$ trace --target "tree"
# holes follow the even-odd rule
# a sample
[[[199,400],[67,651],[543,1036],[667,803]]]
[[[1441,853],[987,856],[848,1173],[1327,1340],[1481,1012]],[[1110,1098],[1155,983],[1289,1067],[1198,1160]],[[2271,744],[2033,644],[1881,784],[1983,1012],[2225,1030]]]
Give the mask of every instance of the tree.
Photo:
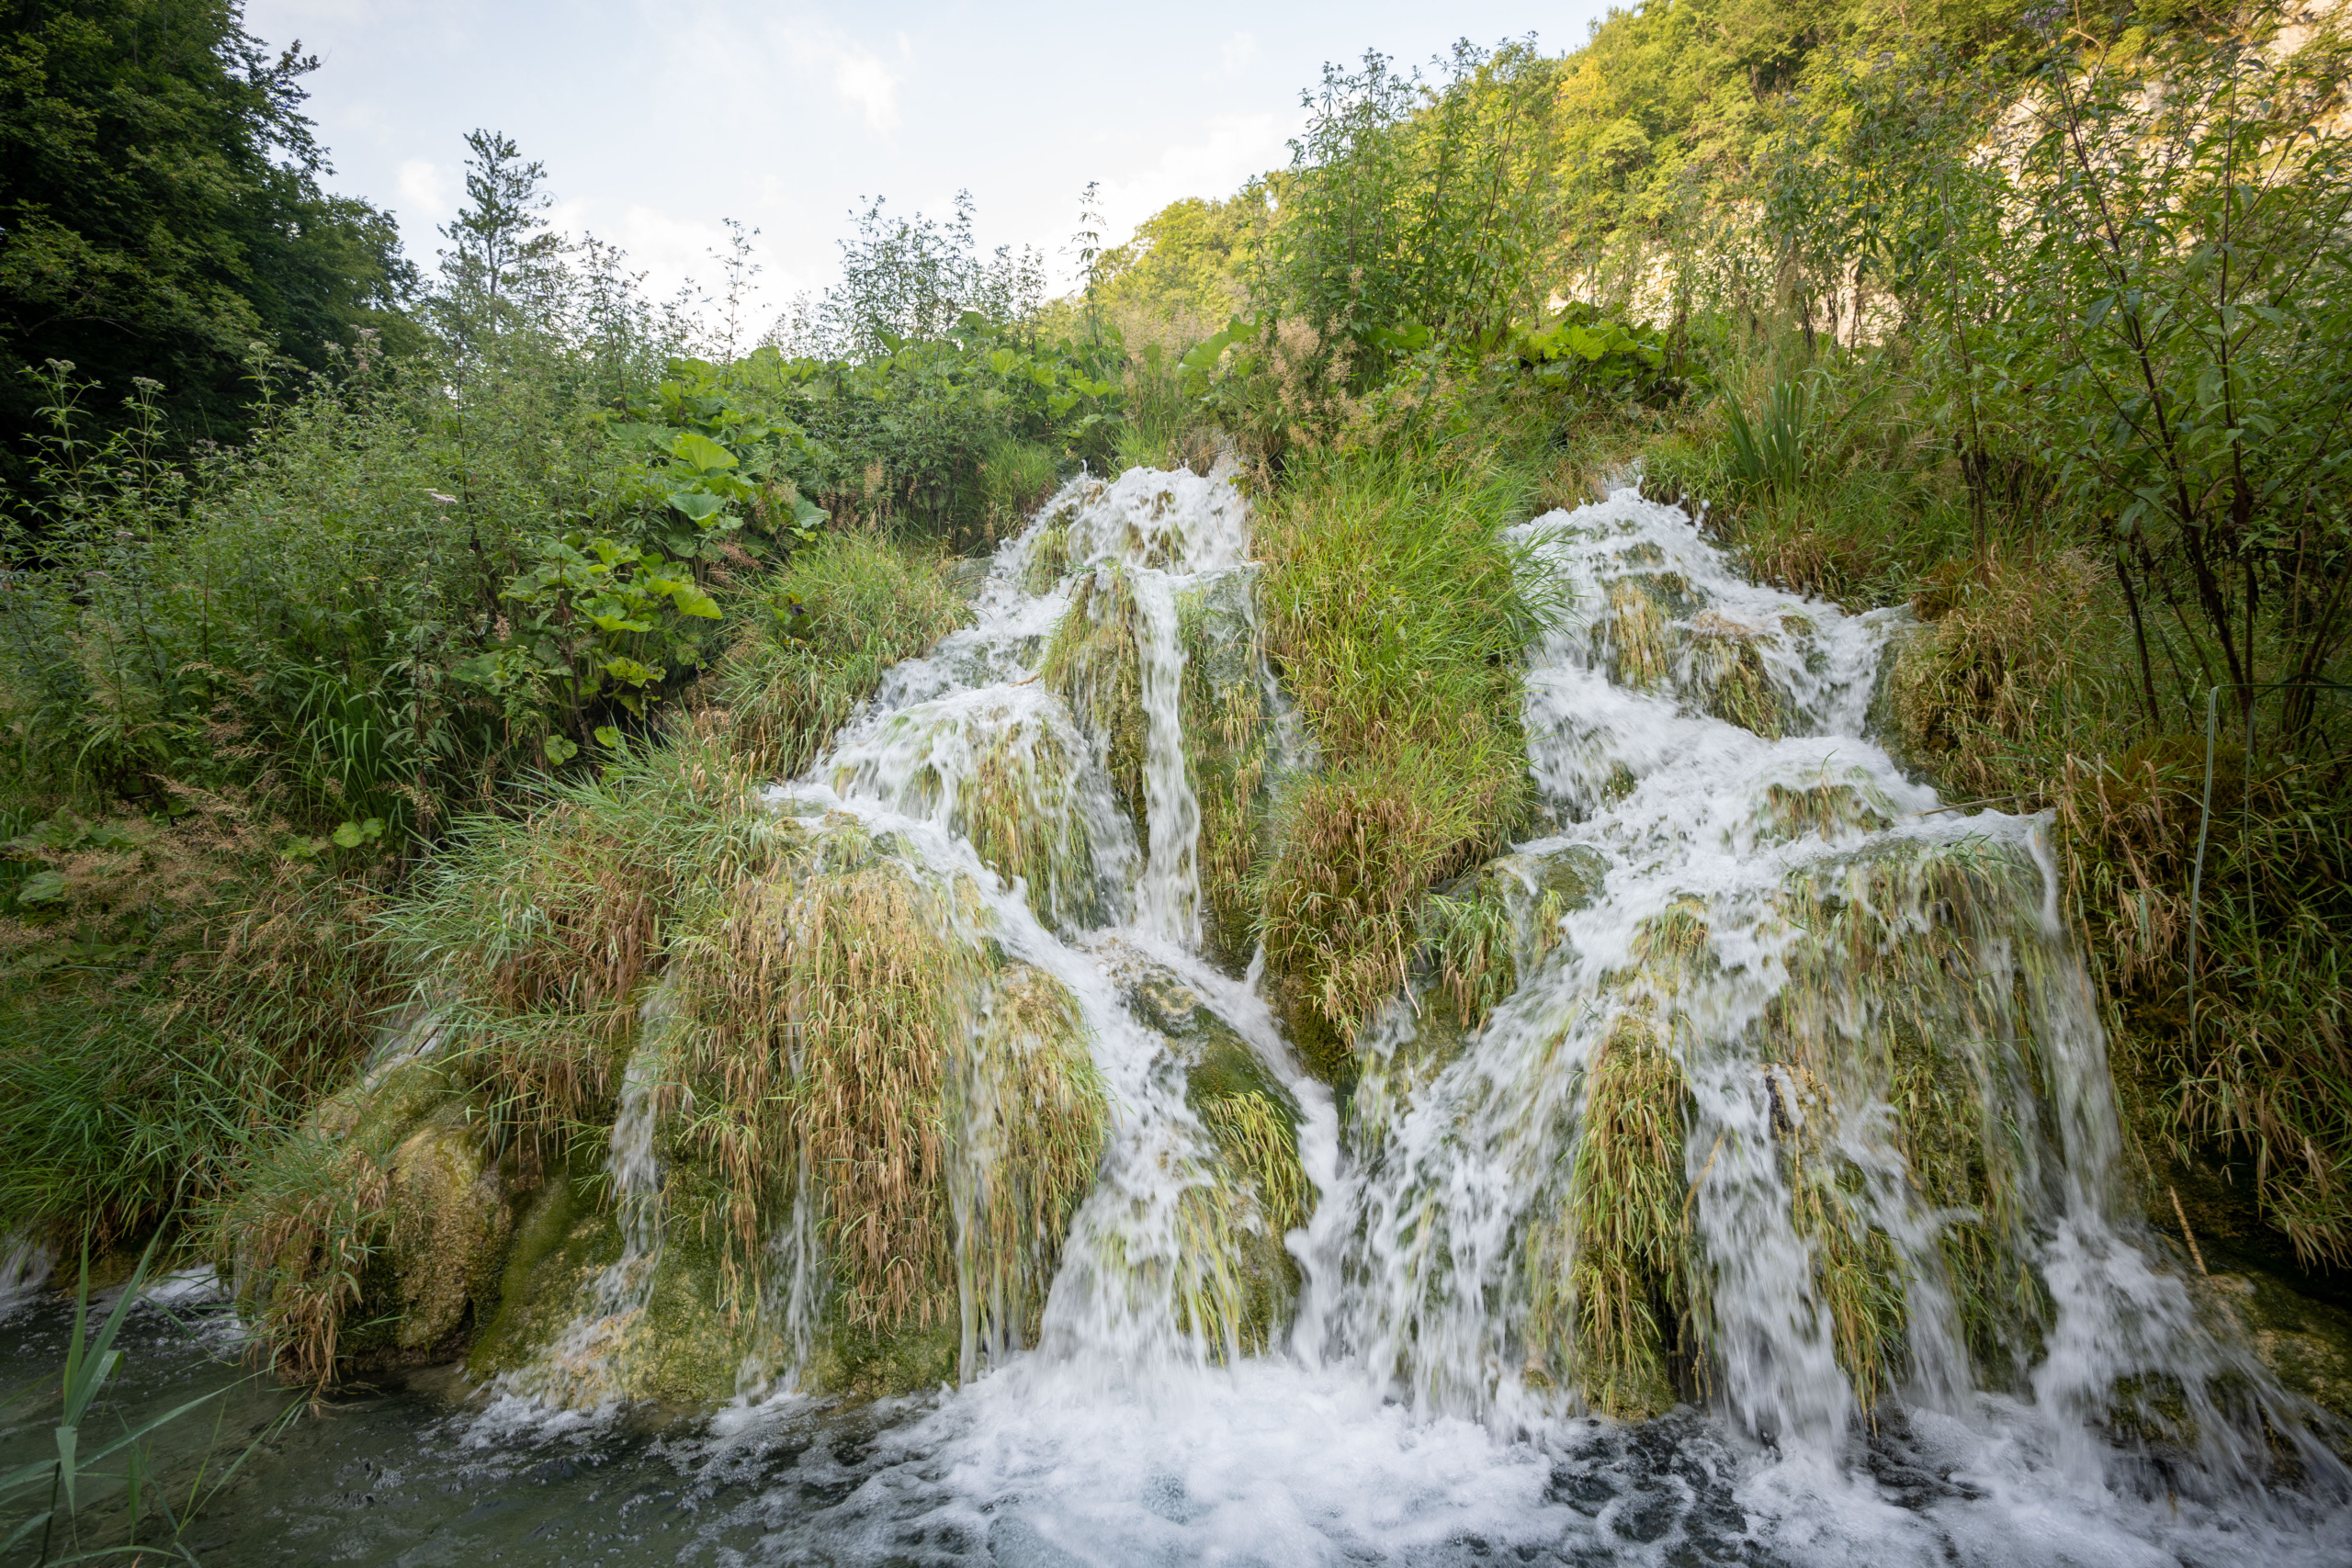
[[[159,409],[172,440],[235,440],[246,430],[247,367],[257,349],[320,370],[364,328],[399,338],[416,275],[401,254],[391,216],[358,200],[329,195],[319,183],[331,171],[303,113],[301,79],[317,62],[294,45],[273,57],[243,28],[239,0],[0,0],[0,479],[18,484],[41,393],[34,375],[50,360],[70,361],[111,399],[129,396],[140,376],[163,383]]]
[[[512,323],[516,315],[536,315],[558,283],[564,248],[562,237],[548,230],[544,215],[553,198],[540,188],[546,173],[540,162],[522,160],[514,141],[491,130],[469,132],[466,186],[469,205],[439,231],[454,247],[439,254],[444,284],[437,304],[445,324],[460,342]]]

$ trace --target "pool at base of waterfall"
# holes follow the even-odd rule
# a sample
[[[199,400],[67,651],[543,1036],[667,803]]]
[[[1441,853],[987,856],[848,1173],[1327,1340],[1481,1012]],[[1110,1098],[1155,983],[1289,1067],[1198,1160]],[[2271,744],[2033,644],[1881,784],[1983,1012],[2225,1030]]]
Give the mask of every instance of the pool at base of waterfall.
[[[420,1369],[355,1383],[284,1428],[269,1425],[300,1393],[269,1387],[242,1364],[227,1309],[184,1288],[169,1310],[144,1307],[130,1317],[116,1409],[132,1423],[216,1386],[228,1393],[157,1435],[163,1476],[182,1487],[266,1434],[240,1475],[184,1538],[212,1564],[553,1565],[1357,1563],[1788,1564],[2313,1564],[2352,1562],[2352,1512],[2288,1493],[2209,1503],[2167,1494],[2161,1466],[2129,1464],[2117,1452],[2051,1453],[2013,1410],[1988,1400],[1973,1416],[1883,1419],[1836,1468],[1776,1455],[1687,1408],[1641,1424],[1575,1418],[1510,1435],[1460,1418],[1418,1416],[1350,1369],[1313,1369],[1288,1356],[1155,1374],[1024,1356],[959,1392],[850,1406],[790,1397],[681,1418],[643,1407],[562,1413],[467,1386],[456,1367]],[[50,1396],[73,1319],[54,1300],[23,1307],[0,1325],[0,1470],[48,1456]]]

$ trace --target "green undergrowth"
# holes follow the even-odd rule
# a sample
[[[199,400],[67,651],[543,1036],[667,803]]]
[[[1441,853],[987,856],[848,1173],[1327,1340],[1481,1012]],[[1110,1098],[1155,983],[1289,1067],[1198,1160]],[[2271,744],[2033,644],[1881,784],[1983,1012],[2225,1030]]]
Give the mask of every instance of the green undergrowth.
[[[0,884],[13,884],[14,911],[0,915],[0,1231],[51,1238],[64,1251],[79,1235],[99,1248],[148,1233],[176,1213],[214,1203],[238,1188],[254,1149],[342,1079],[373,1040],[377,1012],[399,998],[399,980],[370,937],[387,892],[379,878],[337,876],[281,818],[252,798],[185,791],[169,816],[18,812]]]
[[[1352,1077],[1349,1045],[1364,1019],[1405,983],[1419,900],[1430,887],[1500,849],[1524,822],[1531,802],[1518,719],[1520,660],[1551,606],[1531,599],[1498,530],[1526,514],[1532,483],[1522,471],[1488,459],[1368,452],[1297,458],[1258,520],[1256,552],[1266,564],[1259,590],[1268,654],[1319,755],[1317,770],[1286,784],[1272,808],[1272,849],[1254,877],[1260,939],[1295,1042],[1318,1074],[1342,1083]]]
[[[952,577],[953,559],[934,547],[897,546],[872,535],[842,532],[802,552],[761,584],[757,596],[763,613],[753,615],[714,681],[708,699],[731,716],[733,746],[743,761],[785,778],[798,773],[859,703],[873,694],[888,666],[923,651],[968,618],[968,609]]]

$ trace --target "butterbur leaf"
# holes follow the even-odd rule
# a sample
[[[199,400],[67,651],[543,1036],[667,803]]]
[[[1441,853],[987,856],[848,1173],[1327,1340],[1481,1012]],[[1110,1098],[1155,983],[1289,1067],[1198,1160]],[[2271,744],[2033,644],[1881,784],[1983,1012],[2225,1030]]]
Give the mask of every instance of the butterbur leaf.
[[[734,455],[718,443],[698,433],[688,432],[678,435],[673,446],[673,452],[680,460],[699,470],[711,471],[734,468],[739,463]]]
[[[671,505],[700,525],[722,510],[725,503],[718,497],[700,491],[673,492],[669,497]]]
[[[565,737],[550,734],[543,742],[543,750],[548,761],[554,765],[560,766],[571,760],[578,753],[578,745]]]
[[[619,750],[623,744],[622,733],[617,728],[610,726],[599,726],[593,733],[598,743],[608,750]]]
[[[622,655],[602,661],[601,668],[616,680],[637,686],[647,685],[661,679],[662,671],[657,668],[650,667]]]
[[[362,821],[346,821],[339,826],[332,835],[334,840],[339,847],[349,850],[380,838],[384,829],[384,820],[379,818],[371,818]]]
[[[28,905],[53,902],[62,897],[65,889],[65,878],[62,873],[52,869],[37,873],[19,886],[16,895],[18,904]]]

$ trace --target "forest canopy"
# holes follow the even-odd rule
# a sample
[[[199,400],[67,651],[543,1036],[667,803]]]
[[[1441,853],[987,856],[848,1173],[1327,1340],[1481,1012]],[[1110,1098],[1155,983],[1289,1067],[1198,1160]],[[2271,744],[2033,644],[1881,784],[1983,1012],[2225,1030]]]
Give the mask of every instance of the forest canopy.
[[[250,369],[258,355],[320,370],[363,329],[401,338],[417,281],[388,212],[325,188],[332,169],[305,114],[302,79],[318,63],[295,43],[274,54],[245,30],[236,0],[11,0],[0,9],[0,478],[16,484],[41,393],[32,374],[52,359],[71,362],[109,404],[131,395],[133,377],[160,382],[159,407],[175,441],[234,441],[249,427]]]

